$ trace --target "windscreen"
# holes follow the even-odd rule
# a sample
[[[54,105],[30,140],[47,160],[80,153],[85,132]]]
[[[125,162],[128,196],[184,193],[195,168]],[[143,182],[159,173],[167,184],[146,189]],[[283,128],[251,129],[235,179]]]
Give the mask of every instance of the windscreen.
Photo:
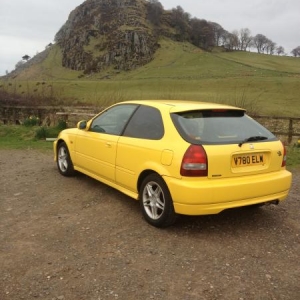
[[[248,116],[241,110],[226,110],[212,110],[190,111],[177,113],[173,113],[171,116],[175,126],[182,137],[187,141],[191,143],[208,144],[219,144],[242,143],[248,140],[252,142],[259,141],[268,141],[277,139],[273,134],[257,122]]]

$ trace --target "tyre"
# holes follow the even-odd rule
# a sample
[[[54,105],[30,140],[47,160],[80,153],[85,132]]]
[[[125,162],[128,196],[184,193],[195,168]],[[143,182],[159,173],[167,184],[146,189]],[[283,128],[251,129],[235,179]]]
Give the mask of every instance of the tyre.
[[[176,215],[174,209],[173,202],[170,193],[166,184],[160,176],[156,174],[151,174],[145,178],[141,186],[140,191],[139,198],[142,211],[144,217],[148,223],[156,227],[166,227],[172,225],[176,219]]]
[[[75,172],[74,169],[68,149],[67,145],[63,142],[59,144],[57,150],[57,163],[58,169],[61,174],[65,176],[70,176],[74,175]]]

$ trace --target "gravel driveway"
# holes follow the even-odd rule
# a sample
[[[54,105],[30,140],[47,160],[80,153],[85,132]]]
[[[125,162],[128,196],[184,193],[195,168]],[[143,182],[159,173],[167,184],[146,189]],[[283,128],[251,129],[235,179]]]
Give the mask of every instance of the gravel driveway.
[[[67,178],[59,175],[51,152],[41,152],[33,150],[0,150],[0,300],[26,299],[65,300],[132,299],[136,300],[155,299],[226,299],[235,300],[262,299],[295,300],[300,298],[300,170],[293,171],[293,187],[286,202],[278,206],[268,206],[261,208],[246,208],[227,211],[218,215],[197,217],[180,217],[175,225],[166,229],[158,229],[150,226],[143,219],[137,202],[102,184],[83,175]]]

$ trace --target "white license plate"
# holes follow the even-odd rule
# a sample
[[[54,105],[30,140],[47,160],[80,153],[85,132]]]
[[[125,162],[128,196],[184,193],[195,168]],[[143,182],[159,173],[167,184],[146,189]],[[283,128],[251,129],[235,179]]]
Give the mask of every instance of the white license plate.
[[[232,161],[232,167],[242,167],[247,166],[264,165],[265,163],[265,155],[260,153],[255,153],[257,154],[238,155],[233,156]]]

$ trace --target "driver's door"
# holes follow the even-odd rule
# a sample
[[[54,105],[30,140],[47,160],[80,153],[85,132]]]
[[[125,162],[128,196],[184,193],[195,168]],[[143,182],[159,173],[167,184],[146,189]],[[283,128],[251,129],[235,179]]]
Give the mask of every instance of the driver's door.
[[[75,143],[76,166],[81,169],[90,174],[110,181],[115,181],[115,165],[117,145],[118,140],[123,131],[126,124],[132,114],[136,110],[136,105],[126,104],[122,104],[110,108],[93,119],[89,127],[84,130],[79,130]]]

